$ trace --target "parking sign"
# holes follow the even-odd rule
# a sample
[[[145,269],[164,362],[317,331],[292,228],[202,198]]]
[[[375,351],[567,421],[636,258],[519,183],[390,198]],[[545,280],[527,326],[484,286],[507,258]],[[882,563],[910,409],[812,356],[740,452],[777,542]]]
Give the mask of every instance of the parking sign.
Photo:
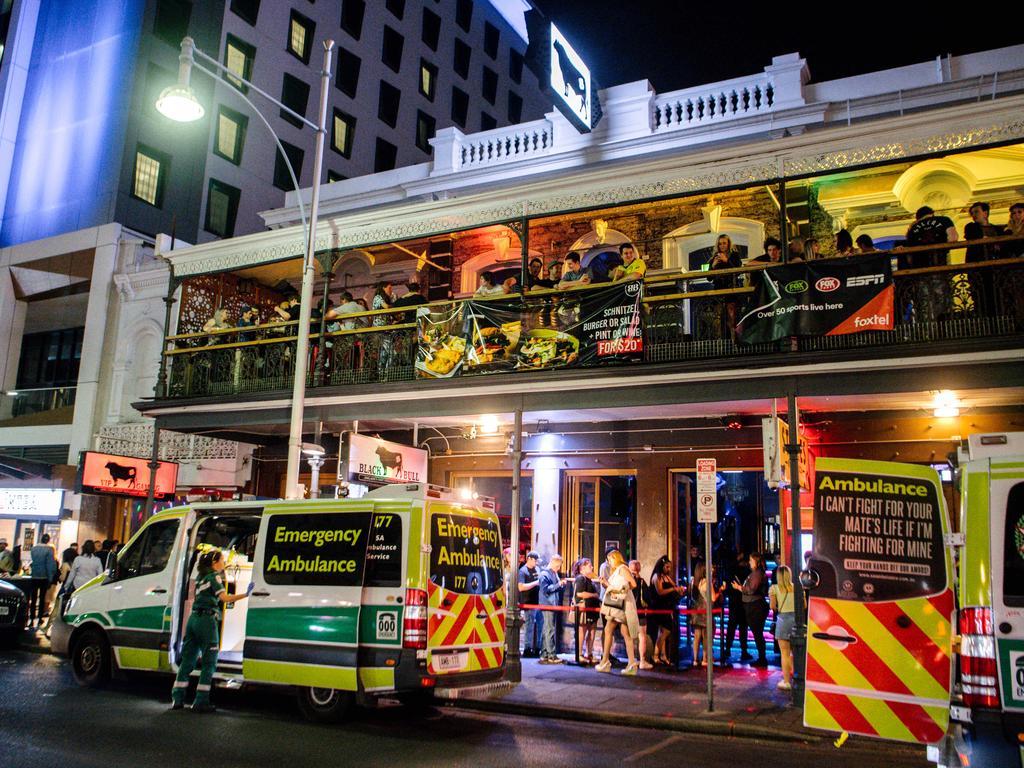
[[[717,505],[717,459],[697,459],[697,518],[699,523],[714,523],[718,522]]]

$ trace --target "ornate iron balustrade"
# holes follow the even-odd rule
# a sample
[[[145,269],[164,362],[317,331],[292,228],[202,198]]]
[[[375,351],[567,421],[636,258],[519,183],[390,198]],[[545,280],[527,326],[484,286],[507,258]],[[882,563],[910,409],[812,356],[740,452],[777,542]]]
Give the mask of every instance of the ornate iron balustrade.
[[[750,276],[768,265],[754,264],[735,269],[656,276],[645,281],[644,356],[646,364],[789,354],[794,352],[889,348],[901,345],[1015,336],[1024,333],[1024,258],[1016,257],[982,262],[895,271],[894,330],[831,336],[786,338],[774,343],[745,344],[735,338],[735,324],[753,290]],[[293,382],[297,322],[283,323],[167,337],[167,376],[165,398],[174,399],[289,390]],[[310,366],[306,375],[308,388],[414,380],[418,338],[414,308],[380,310],[345,315],[310,334]],[[931,252],[965,247],[959,243],[893,252],[892,257],[924,250]],[[1005,238],[977,242],[1007,242]]]

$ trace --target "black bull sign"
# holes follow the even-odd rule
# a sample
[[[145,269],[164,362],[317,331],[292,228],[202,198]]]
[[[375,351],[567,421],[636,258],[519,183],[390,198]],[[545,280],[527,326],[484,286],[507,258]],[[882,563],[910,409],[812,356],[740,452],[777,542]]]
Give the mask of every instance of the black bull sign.
[[[755,291],[748,302],[737,325],[738,338],[744,343],[764,343],[791,336],[818,336],[847,334],[873,330],[892,330],[894,322],[894,291],[889,254],[879,254],[772,266],[754,276]]]

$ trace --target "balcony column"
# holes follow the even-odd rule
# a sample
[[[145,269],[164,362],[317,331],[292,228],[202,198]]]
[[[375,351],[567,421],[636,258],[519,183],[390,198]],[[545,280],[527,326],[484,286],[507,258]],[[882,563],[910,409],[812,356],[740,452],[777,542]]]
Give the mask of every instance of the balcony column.
[[[95,427],[97,404],[100,385],[99,380],[103,358],[107,351],[105,341],[115,335],[106,333],[113,285],[113,276],[116,269],[121,231],[120,225],[112,224],[98,228],[91,275],[74,413],[68,457],[69,464],[78,464],[79,451],[91,449]]]
[[[17,300],[12,276],[8,267],[5,265],[0,268],[0,393],[14,390],[16,386],[19,362],[27,308],[27,302]],[[0,418],[9,418],[12,414],[14,398],[4,397],[0,402]]]

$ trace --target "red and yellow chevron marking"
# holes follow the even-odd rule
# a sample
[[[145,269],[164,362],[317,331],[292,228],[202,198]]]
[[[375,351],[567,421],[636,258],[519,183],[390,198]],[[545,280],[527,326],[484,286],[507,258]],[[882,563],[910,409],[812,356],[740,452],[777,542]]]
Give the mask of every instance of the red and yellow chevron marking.
[[[938,596],[873,603],[817,598],[810,599],[808,623],[807,676],[804,721],[807,726],[912,742],[933,743],[942,738],[947,729],[951,679],[953,590],[947,590]],[[819,635],[852,636],[855,642],[831,641]]]
[[[505,635],[504,595],[501,591],[491,595],[467,595],[447,590],[429,582],[428,587],[428,670],[433,674],[446,674],[486,670],[498,667],[503,663]],[[439,670],[434,667],[430,655],[434,652],[443,652],[449,649],[469,652],[467,664],[458,669]]]

